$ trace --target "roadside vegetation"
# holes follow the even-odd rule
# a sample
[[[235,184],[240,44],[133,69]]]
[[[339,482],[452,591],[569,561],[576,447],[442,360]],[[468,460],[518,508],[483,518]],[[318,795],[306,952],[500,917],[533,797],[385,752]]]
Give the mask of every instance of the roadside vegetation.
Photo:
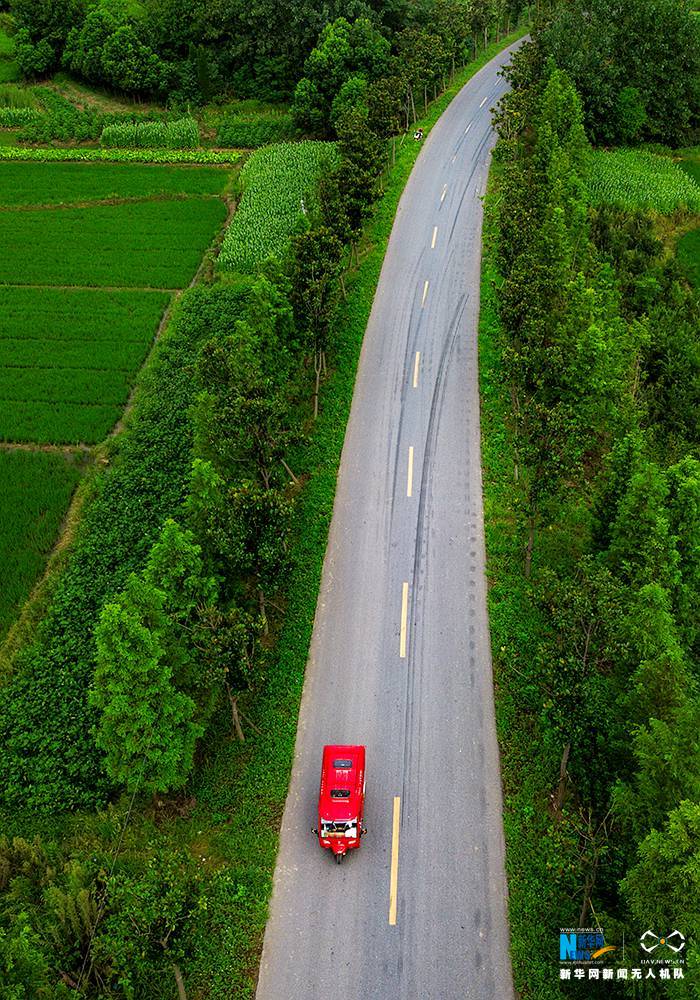
[[[687,939],[683,980],[608,983],[612,995],[696,997],[700,963],[697,900],[700,835],[698,635],[700,528],[700,301],[688,278],[700,208],[691,178],[672,162],[685,154],[661,157],[639,150],[591,151],[589,139],[609,141],[613,118],[600,116],[600,73],[577,89],[587,21],[578,24],[576,3],[544,11],[533,41],[519,52],[508,75],[513,87],[496,114],[500,133],[488,202],[480,343],[489,595],[506,812],[505,819],[513,964],[516,986],[523,998],[588,995],[589,982],[561,982],[554,953],[541,949],[541,928],[600,926],[617,950],[607,965],[638,965],[637,938],[648,925],[682,927]],[[638,51],[637,34],[653,15],[666,25],[656,58],[647,52],[650,79],[663,59],[697,58],[697,25],[683,8],[654,2],[638,5],[623,38],[615,24],[598,22],[597,46],[615,54],[608,71],[618,87],[635,81],[633,64],[623,79],[614,74]],[[675,101],[662,125],[648,117],[638,133],[684,148],[700,123],[688,78],[679,73],[664,101]]]
[[[6,648],[6,683],[0,689],[0,718],[6,751],[1,760],[4,893],[0,896],[0,967],[18,996],[150,997],[253,997],[294,741],[296,721],[340,454],[361,342],[398,200],[420,146],[400,137],[418,119],[427,130],[458,88],[510,39],[494,40],[519,13],[487,11],[479,21],[457,2],[437,34],[432,8],[411,24],[415,39],[432,34],[433,59],[409,65],[391,30],[365,32],[382,54],[365,86],[357,86],[357,66],[341,44],[347,21],[337,26],[337,91],[355,77],[318,133],[324,144],[263,148],[241,181],[241,205],[262,235],[244,262],[208,256],[200,284],[183,294],[137,383],[124,429],[100,448],[106,463],[90,476],[72,545],[42,598],[19,622]],[[307,165],[279,230],[271,178],[258,201],[245,202],[266,156]],[[234,213],[227,241],[242,247]]]

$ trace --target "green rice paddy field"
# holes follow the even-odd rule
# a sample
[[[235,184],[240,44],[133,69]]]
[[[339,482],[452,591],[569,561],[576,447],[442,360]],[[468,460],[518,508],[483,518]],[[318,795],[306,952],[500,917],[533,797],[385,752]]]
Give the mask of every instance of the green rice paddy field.
[[[227,214],[222,196],[232,174],[229,169],[130,164],[5,162],[0,163],[0,243],[6,250],[0,257],[0,640],[5,634],[46,563],[81,472],[75,455],[63,449],[39,450],[48,446],[93,445],[103,440],[120,416],[167,307],[176,291],[188,285]],[[9,443],[23,443],[24,449],[9,450]]]

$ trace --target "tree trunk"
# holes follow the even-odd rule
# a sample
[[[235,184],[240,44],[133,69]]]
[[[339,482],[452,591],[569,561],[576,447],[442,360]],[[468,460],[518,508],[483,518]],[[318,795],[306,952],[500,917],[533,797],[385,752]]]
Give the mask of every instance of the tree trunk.
[[[567,768],[571,745],[569,741],[564,747],[560,764],[560,772],[559,779],[556,791],[553,797],[553,807],[556,817],[560,818],[566,786],[567,776]],[[584,926],[580,923],[579,926]]]
[[[314,359],[315,380],[314,397],[314,420],[317,420],[319,409],[319,403],[320,381],[322,368],[320,352],[316,351]]]
[[[173,971],[177,985],[179,1000],[187,1000],[187,996],[181,971],[178,965],[173,962],[172,965]]]
[[[413,120],[414,126],[417,121],[417,116],[415,106],[415,101],[414,96],[413,89],[411,86],[410,90],[411,104],[412,110]]]
[[[344,279],[344,275],[342,270],[339,275],[339,278],[343,300],[346,301],[347,299],[347,294]]]
[[[299,480],[292,471],[289,466],[284,459],[279,460],[290,477],[296,486],[299,484]]]
[[[395,134],[392,138],[392,166],[395,165],[396,159],[396,138]]]
[[[233,730],[237,738],[240,742],[244,742],[245,740],[240,721],[237,703],[237,698],[233,693],[229,685],[227,683],[226,687],[231,709]]]
[[[589,873],[586,876],[581,910],[579,920],[578,927],[586,926],[584,922],[587,916],[590,904],[592,890],[594,883],[594,876]]]
[[[528,537],[525,552],[524,574],[526,579],[530,579],[532,557],[534,545],[535,533],[535,519],[534,515],[531,515],[528,520]]]
[[[427,91],[427,84],[424,84],[424,110],[427,115],[428,106]]]
[[[258,587],[259,605],[261,614],[263,621],[263,633],[266,637],[269,632],[266,612],[264,592],[261,587]]]

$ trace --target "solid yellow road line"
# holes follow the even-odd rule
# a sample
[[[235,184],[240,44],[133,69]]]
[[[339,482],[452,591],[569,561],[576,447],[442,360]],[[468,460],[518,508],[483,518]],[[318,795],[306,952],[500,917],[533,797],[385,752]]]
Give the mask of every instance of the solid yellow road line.
[[[408,456],[407,490],[407,496],[412,498],[413,463],[414,455],[414,450],[413,446],[410,446]]]
[[[413,387],[417,388],[418,384],[418,380],[420,363],[420,352],[416,352],[415,359],[413,377]]]
[[[398,876],[399,834],[400,810],[400,797],[396,796],[393,800],[393,824],[390,887],[389,924],[395,926],[397,919],[397,898]]]
[[[407,622],[408,600],[408,582],[404,582],[402,589],[401,623],[400,626],[400,657],[405,659],[407,646]]]
[[[432,234],[431,249],[435,248],[438,228],[437,226],[434,226],[433,232]]]
[[[441,204],[443,202],[446,195],[447,188],[447,184],[445,184],[442,191],[440,199]]]
[[[422,296],[421,305],[422,309],[424,305],[426,300],[429,286],[429,281],[425,280]]]

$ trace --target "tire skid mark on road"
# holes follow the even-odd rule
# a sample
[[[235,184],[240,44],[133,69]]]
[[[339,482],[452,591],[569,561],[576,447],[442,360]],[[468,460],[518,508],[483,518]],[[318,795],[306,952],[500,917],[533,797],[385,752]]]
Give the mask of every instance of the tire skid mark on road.
[[[448,245],[450,244],[456,227],[459,221],[464,201],[469,193],[469,188],[477,169],[481,169],[486,161],[486,158],[482,156],[485,147],[490,140],[491,132],[490,126],[478,144],[475,154],[472,167],[466,180],[465,186],[455,213],[452,225],[447,240]]]
[[[399,400],[399,417],[395,441],[393,466],[388,461],[386,472],[386,494],[390,499],[387,530],[387,539],[391,538],[394,514],[394,508],[398,490],[400,454],[400,446],[403,430],[403,423],[407,390],[407,379],[405,374],[417,342],[424,311],[415,309],[415,297],[407,305],[406,321],[408,329],[404,351],[403,366],[397,369],[394,391]],[[409,280],[414,284],[423,263],[424,253],[421,253],[413,266]]]
[[[408,627],[415,623],[418,609],[419,581],[421,565],[427,563],[428,551],[424,534],[431,461],[440,421],[440,416],[444,399],[444,383],[450,357],[456,343],[462,317],[470,296],[464,292],[457,303],[453,317],[444,340],[433,390],[427,427],[421,472],[420,491],[414,547],[414,558],[411,576],[412,583]],[[407,815],[407,805],[419,797],[419,780],[412,782],[407,779],[412,772],[414,711],[417,700],[414,696],[417,687],[415,647],[420,638],[414,627],[412,642],[408,651],[406,706],[404,716],[404,735],[402,783],[403,814]]]

